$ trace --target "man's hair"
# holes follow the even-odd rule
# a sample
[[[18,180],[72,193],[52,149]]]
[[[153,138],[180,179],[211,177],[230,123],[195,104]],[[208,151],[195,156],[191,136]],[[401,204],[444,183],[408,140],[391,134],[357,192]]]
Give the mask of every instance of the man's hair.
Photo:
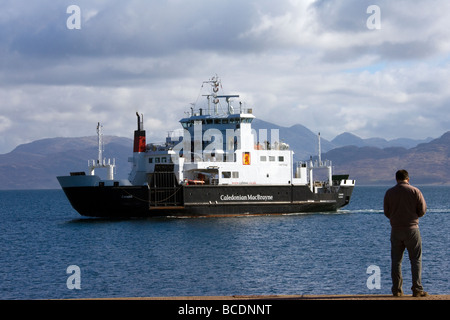
[[[399,181],[403,181],[409,179],[409,175],[407,171],[403,169],[402,170],[398,170],[396,173],[396,180]]]

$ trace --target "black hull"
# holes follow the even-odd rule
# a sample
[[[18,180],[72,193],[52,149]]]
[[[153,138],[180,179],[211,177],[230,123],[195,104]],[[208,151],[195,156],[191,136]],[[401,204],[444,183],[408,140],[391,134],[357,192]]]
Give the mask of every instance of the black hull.
[[[348,204],[353,190],[353,186],[334,187],[333,192],[314,193],[306,186],[273,186],[241,185],[219,186],[180,186],[172,188],[154,189],[144,186],[117,186],[67,187],[63,189],[74,209],[84,216],[113,218],[154,217],[183,216],[188,217],[284,214],[310,212],[332,212]]]

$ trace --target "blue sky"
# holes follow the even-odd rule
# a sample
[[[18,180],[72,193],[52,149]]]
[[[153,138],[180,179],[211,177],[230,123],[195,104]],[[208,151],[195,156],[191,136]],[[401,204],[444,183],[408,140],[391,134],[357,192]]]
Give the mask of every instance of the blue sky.
[[[226,94],[238,94],[258,118],[285,126],[300,123],[330,140],[340,133],[350,132],[364,138],[379,137],[390,139],[402,137],[418,138],[437,137],[450,130],[450,76],[450,2],[445,0],[387,1],[344,0],[340,1],[286,0],[159,0],[103,1],[3,0],[0,20],[0,153],[10,152],[16,145],[43,138],[96,135],[96,122],[102,122],[105,134],[131,137],[135,126],[135,111],[145,114],[145,126],[150,137],[162,142],[167,131],[180,128],[178,121],[196,100],[202,82],[217,74],[221,79]],[[77,5],[81,11],[80,30],[67,28],[69,5]],[[369,29],[367,7],[377,5],[380,10],[380,29]]]

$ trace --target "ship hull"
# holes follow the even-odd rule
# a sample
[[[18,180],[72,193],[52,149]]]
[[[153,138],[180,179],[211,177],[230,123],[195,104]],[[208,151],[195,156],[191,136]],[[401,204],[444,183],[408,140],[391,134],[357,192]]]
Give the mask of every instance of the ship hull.
[[[189,185],[182,185],[171,188],[162,188],[156,189],[145,186],[85,186],[63,187],[64,192],[75,210],[83,216],[96,217],[117,217],[122,218],[145,217],[161,217],[176,216],[191,217],[214,216],[263,215],[269,215],[311,212],[331,212],[348,205],[354,186],[336,186],[333,191],[314,193],[307,186],[239,185],[217,186]]]

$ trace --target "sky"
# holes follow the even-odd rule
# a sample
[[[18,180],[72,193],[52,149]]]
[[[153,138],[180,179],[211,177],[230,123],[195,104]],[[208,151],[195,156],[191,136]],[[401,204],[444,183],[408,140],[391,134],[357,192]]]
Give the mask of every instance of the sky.
[[[197,99],[202,82],[218,74],[225,94],[238,94],[247,107],[252,107],[255,117],[283,126],[301,124],[329,140],[344,132],[350,132],[363,138],[379,137],[389,139],[404,137],[417,139],[436,138],[450,130],[450,2],[446,0],[389,1],[344,0],[338,1],[316,0],[131,0],[124,1],[107,0],[2,0],[0,14],[0,154],[10,152],[18,145],[44,138],[90,136],[95,135],[97,122],[102,122],[105,134],[132,138],[136,125],[136,110],[143,114],[148,138],[163,141],[168,131],[181,128],[179,122]]]

